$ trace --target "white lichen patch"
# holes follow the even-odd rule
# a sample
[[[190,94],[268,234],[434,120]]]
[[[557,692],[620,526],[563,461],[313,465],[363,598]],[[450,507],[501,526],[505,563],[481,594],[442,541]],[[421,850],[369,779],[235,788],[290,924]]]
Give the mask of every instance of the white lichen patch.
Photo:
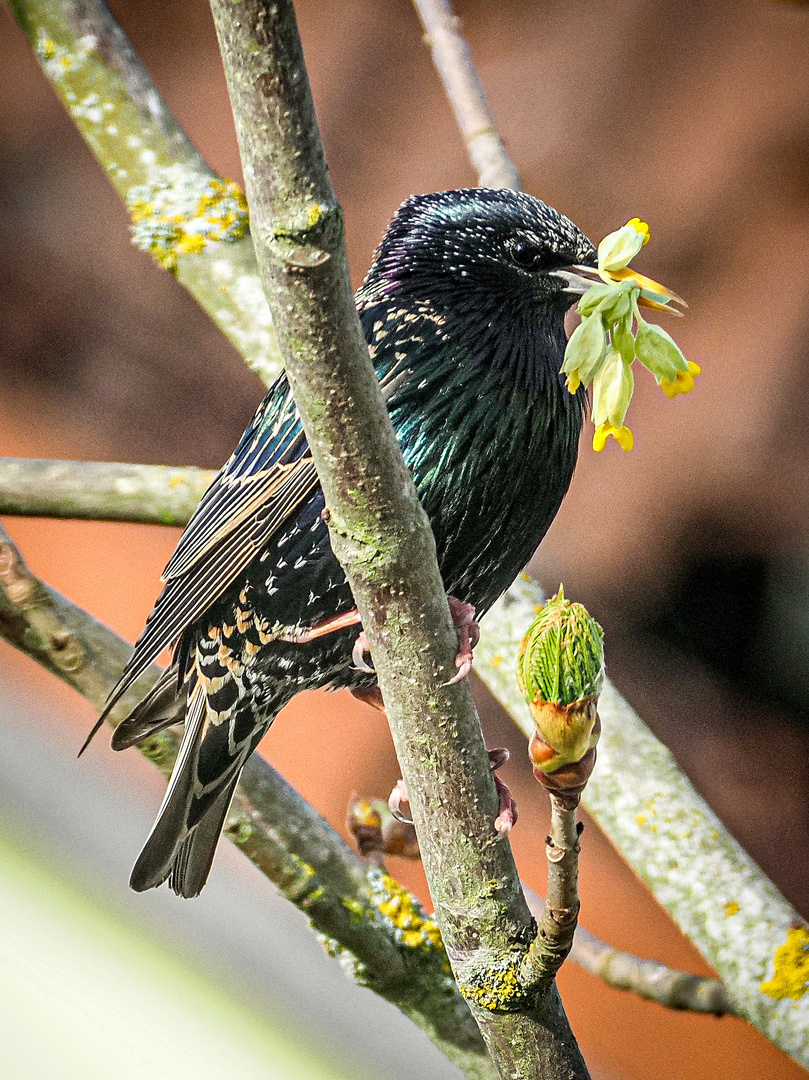
[[[212,243],[234,243],[246,235],[248,224],[247,205],[240,188],[232,181],[202,175],[178,163],[162,168],[150,168],[150,182],[131,188],[126,201],[133,221],[133,242],[140,248],[151,253],[162,267],[175,271],[180,256],[201,254]],[[155,157],[145,148],[140,155],[144,165],[151,166]]]
[[[49,79],[56,83],[60,82],[68,72],[72,72],[82,65],[96,45],[96,39],[91,35],[82,36],[69,48],[60,45],[44,31],[40,31],[36,36],[34,49]]]

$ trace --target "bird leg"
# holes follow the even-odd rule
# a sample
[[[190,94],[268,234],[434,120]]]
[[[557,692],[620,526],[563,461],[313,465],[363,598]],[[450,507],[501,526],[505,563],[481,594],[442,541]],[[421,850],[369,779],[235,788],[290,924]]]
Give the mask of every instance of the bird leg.
[[[498,776],[497,771],[509,758],[509,751],[504,748],[497,748],[488,751],[489,759],[499,803],[498,813],[494,820],[495,831],[501,835],[508,835],[518,818],[518,809],[516,801],[505,782]],[[406,824],[411,824],[408,790],[405,781],[400,778],[391,792],[388,803],[391,812],[395,819]]]
[[[455,658],[456,674],[445,685],[453,685],[463,680],[470,672],[473,660],[473,650],[480,637],[479,625],[475,620],[475,607],[451,595],[447,598],[458,641],[458,651]],[[360,615],[356,608],[324,620],[307,629],[294,634],[282,635],[281,640],[298,644],[305,644],[337,631],[360,623]],[[370,646],[364,630],[359,633],[352,651],[353,665],[362,672],[372,673],[375,669],[365,661],[364,656],[370,652]]]

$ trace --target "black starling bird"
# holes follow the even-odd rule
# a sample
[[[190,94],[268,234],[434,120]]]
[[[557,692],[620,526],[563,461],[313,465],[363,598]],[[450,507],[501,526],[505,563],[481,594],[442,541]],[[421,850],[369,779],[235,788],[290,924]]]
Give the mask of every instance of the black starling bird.
[[[447,593],[484,614],[529,560],[553,519],[572,478],[585,403],[584,390],[569,394],[560,371],[565,347],[564,312],[591,283],[577,275],[595,264],[594,247],[568,219],[535,198],[510,190],[468,189],[416,196],[404,203],[390,224],[355,301],[395,431],[436,537],[438,561]],[[164,573],[164,588],[105,711],[168,645],[176,644],[173,663],[152,691],[113,734],[113,747],[122,749],[171,723],[185,720],[183,740],[164,802],[130,880],[138,892],[169,881],[179,895],[194,896],[203,888],[241,768],[283,706],[303,688],[372,688],[376,677],[360,657],[354,601],[323,522],[324,500],[287,381],[283,374],[268,393],[234,452],[198,506]]]

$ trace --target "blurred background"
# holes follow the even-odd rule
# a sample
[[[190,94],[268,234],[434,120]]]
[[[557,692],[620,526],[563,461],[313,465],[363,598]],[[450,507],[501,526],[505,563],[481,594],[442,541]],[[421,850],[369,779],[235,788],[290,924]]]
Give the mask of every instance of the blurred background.
[[[651,222],[654,241],[637,266],[676,289],[691,305],[676,339],[704,371],[693,394],[669,401],[641,374],[630,414],[636,450],[593,453],[586,437],[570,494],[532,567],[541,581],[587,603],[606,628],[609,672],[738,838],[803,914],[809,916],[809,381],[806,376],[809,323],[809,9],[791,3],[627,0],[568,3],[470,0],[456,4],[502,131],[528,190],[564,211],[595,240],[636,214]],[[0,950],[8,1005],[0,1010],[0,1053],[25,1077],[114,1075],[185,1076],[202,1046],[194,1075],[411,1077],[415,1069],[446,1080],[457,1074],[395,1010],[349,983],[271,886],[224,843],[203,898],[187,904],[162,891],[136,897],[125,888],[129,869],[161,800],[161,778],[134,752],[115,757],[101,738],[78,764],[74,754],[93,718],[90,707],[5,645],[0,650],[0,908],[19,930]],[[127,215],[59,105],[5,7],[0,12],[0,385],[0,454],[220,466],[262,396],[258,382],[183,290],[129,242]],[[333,182],[346,213],[351,266],[358,285],[391,212],[408,194],[475,183],[456,129],[407,0],[296,3]],[[575,1030],[596,1079],[795,1080],[805,1073],[740,1021],[678,1015],[622,995],[566,964],[559,982]],[[178,531],[138,526],[7,519],[34,571],[133,641],[150,609]],[[111,5],[170,105],[214,170],[239,181],[241,169],[210,15],[204,0],[119,0]],[[399,775],[384,720],[345,695],[299,697],[276,723],[262,751],[341,830],[350,792],[384,796]],[[580,870],[584,924],[609,941],[674,965],[709,970],[589,821]],[[517,751],[503,773],[521,801],[514,846],[524,879],[541,889],[546,807],[508,722],[480,692],[487,742]],[[391,871],[427,898],[419,867],[392,862]],[[150,1018],[163,1033],[153,1060],[139,1058]],[[314,751],[329,738],[328,761]]]

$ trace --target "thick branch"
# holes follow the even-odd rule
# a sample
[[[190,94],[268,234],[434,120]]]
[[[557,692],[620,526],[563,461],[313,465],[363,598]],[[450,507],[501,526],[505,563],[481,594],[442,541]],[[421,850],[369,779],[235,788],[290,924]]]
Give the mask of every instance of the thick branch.
[[[291,2],[245,0],[236,7],[224,0],[212,2],[237,127],[259,265],[292,386],[329,507],[332,547],[345,568],[369,639],[403,775],[408,784],[428,880],[448,955],[501,1073],[515,1077],[587,1075],[553,987],[543,995],[515,983],[515,970],[534,933],[508,844],[493,833],[497,797],[469,686],[446,684],[454,671],[456,640],[437,565],[433,536],[398,448],[367,351],[352,298],[346,266],[341,213],[329,184]]]
[[[466,145],[471,162],[478,175],[480,186],[522,189],[518,171],[510,159],[497,129],[483,86],[472,61],[470,50],[460,32],[460,21],[454,14],[448,0],[414,0],[435,65],[442,81]]]
[[[138,224],[139,245],[152,251],[163,265],[170,268],[268,386],[277,376],[281,367],[270,315],[258,278],[252,244],[246,226],[228,233],[229,242],[211,239],[202,249],[182,242],[185,235],[204,235],[197,228],[212,194],[211,181],[217,180],[183,132],[103,0],[9,0],[14,14],[60,100]],[[171,224],[160,210],[161,192],[171,189]]]
[[[328,940],[327,948],[340,956],[355,978],[400,1007],[472,1080],[491,1080],[494,1072],[472,1018],[452,979],[445,974],[446,952],[425,929],[422,942],[407,946],[392,911],[397,898],[408,897],[388,876],[367,868],[317,812],[260,756],[253,755],[244,771],[225,833]],[[71,685],[100,710],[131,652],[131,647],[113,632],[33,576],[10,538],[0,526],[0,636]],[[148,739],[139,748],[166,776],[170,775],[180,740],[170,729]],[[110,719],[113,727],[124,717],[160,672],[154,665],[114,709]]]

